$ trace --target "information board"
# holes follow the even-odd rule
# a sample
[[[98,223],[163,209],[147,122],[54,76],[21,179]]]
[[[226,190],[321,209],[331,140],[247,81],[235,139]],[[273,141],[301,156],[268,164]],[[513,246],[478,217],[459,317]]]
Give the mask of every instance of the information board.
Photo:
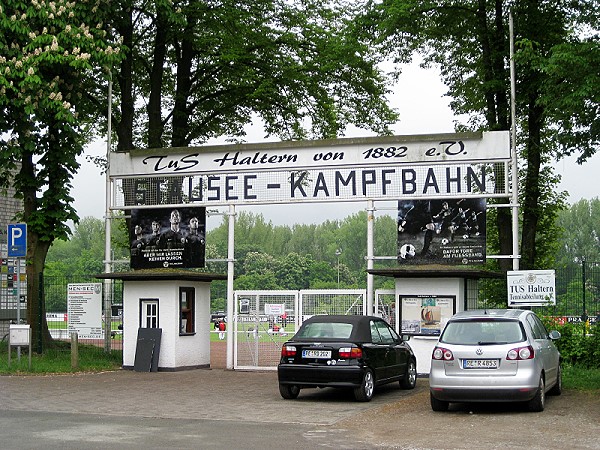
[[[68,329],[69,333],[77,333],[79,339],[104,339],[102,323],[102,283],[82,283],[80,284],[68,284],[67,307],[68,305]]]
[[[401,312],[400,320],[401,322],[401,333],[406,334],[430,336],[438,336],[441,332],[450,318],[455,312],[455,304],[456,298],[452,296],[424,295],[407,296],[400,296]]]

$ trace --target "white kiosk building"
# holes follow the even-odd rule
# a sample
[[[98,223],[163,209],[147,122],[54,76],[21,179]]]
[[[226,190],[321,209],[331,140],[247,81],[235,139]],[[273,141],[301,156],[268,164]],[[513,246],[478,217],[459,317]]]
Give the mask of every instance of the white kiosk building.
[[[503,274],[489,271],[466,267],[435,266],[431,265],[368,270],[370,274],[395,278],[396,322],[398,331],[404,334],[411,335],[410,345],[415,353],[417,361],[417,373],[422,374],[429,374],[431,355],[440,333],[449,318],[456,312],[477,308],[478,300],[477,281],[482,278],[503,278]]]
[[[225,275],[179,270],[162,270],[100,274],[99,279],[123,279],[123,368],[139,371],[170,371],[201,368],[210,368],[210,281],[227,279]]]

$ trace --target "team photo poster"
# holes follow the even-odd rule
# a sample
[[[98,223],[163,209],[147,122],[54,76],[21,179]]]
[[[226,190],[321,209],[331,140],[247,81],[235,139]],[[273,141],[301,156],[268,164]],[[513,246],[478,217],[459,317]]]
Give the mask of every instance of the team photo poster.
[[[186,207],[169,209],[135,209],[131,211],[130,233],[130,260],[132,269],[165,268],[172,267],[179,268],[194,268],[205,267],[205,236],[206,214],[205,207]]]
[[[486,199],[442,199],[440,200],[417,200],[399,201],[397,222],[398,236],[398,264],[438,264],[459,265],[484,264],[486,257]]]

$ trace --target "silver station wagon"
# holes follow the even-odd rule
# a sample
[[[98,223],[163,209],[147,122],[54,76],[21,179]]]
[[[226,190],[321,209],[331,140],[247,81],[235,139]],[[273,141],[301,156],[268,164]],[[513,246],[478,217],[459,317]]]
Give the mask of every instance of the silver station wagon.
[[[560,355],[553,341],[561,337],[557,331],[548,332],[542,322],[532,311],[512,309],[467,310],[456,314],[447,323],[433,351],[429,378],[431,407],[435,411],[447,411],[450,402],[527,402],[528,410],[538,412],[544,410],[546,394],[559,395],[562,389]]]

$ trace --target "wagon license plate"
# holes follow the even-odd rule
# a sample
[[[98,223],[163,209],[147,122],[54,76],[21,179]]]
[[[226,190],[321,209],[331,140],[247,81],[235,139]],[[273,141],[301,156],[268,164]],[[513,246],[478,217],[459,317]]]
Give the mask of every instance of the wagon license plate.
[[[328,359],[331,358],[331,351],[321,350],[303,350],[302,353],[302,357],[305,358]]]
[[[464,359],[463,362],[463,369],[498,369],[498,359]]]

